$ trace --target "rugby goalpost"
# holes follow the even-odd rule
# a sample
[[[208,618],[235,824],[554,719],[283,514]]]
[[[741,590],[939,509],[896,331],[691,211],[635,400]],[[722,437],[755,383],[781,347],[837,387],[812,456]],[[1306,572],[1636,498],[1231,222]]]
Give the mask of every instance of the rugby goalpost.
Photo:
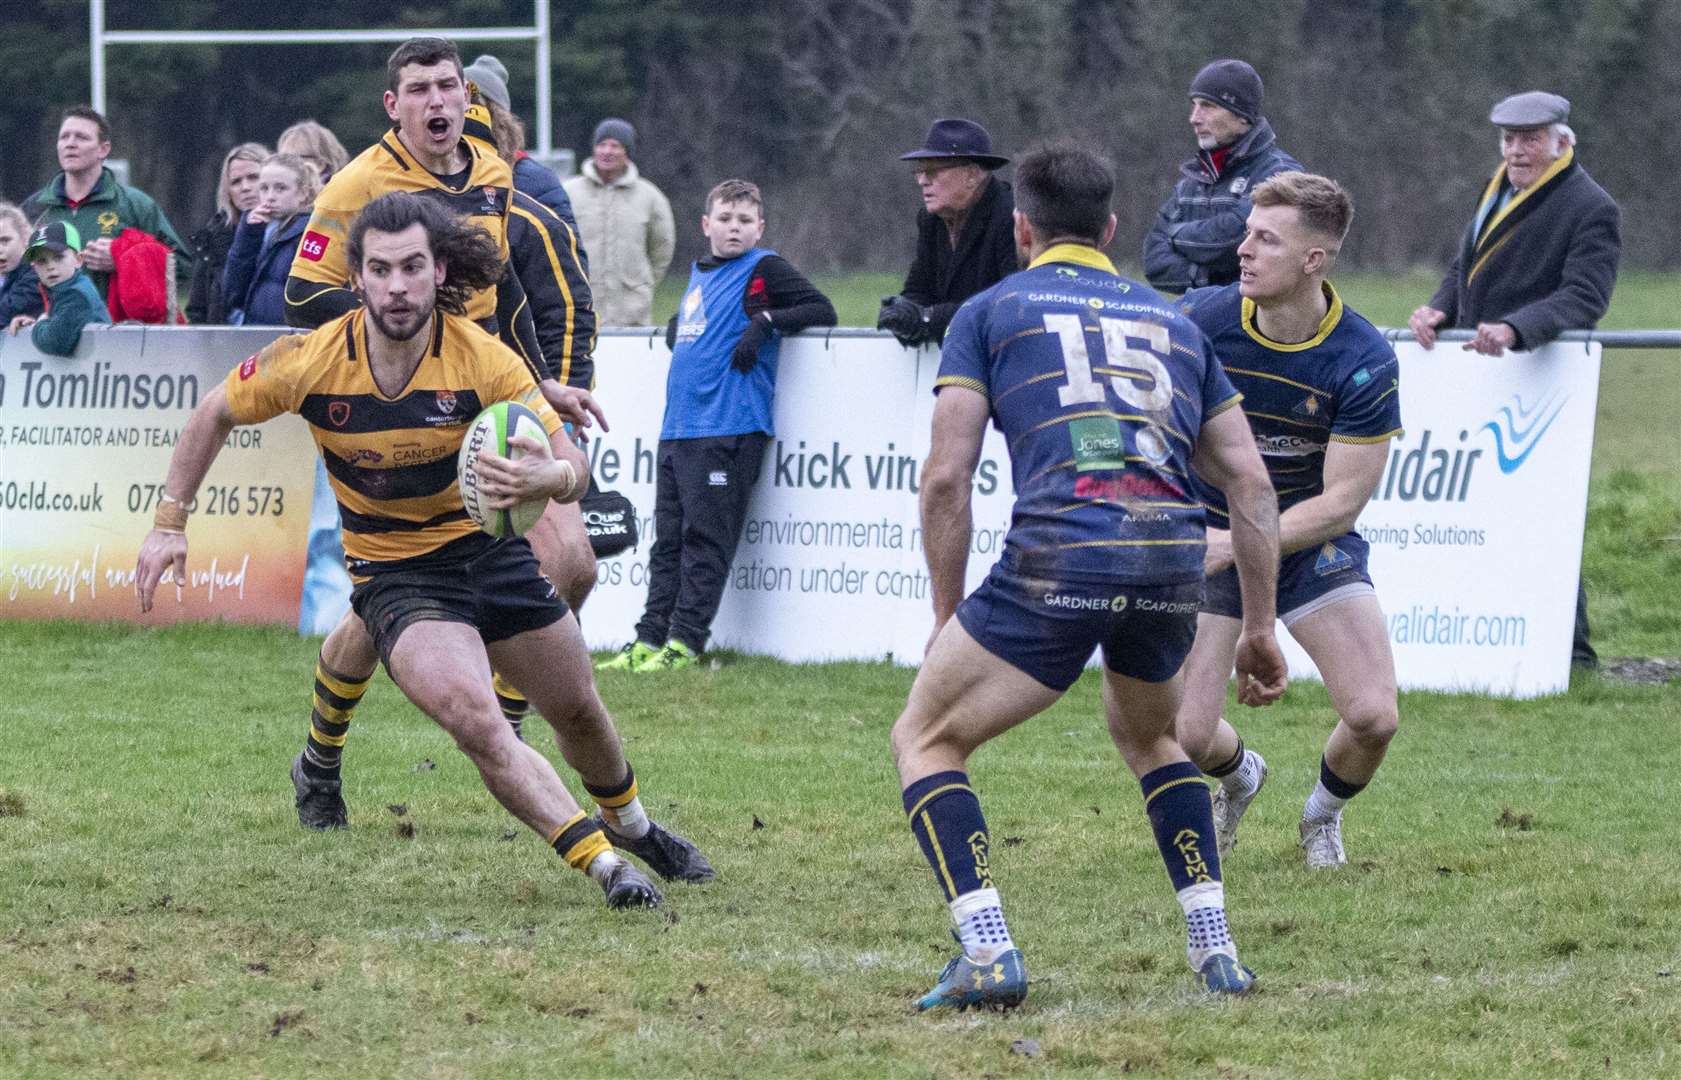
[[[110,45],[141,44],[261,44],[278,45],[400,42],[421,34],[457,41],[529,41],[535,43],[536,147],[533,155],[547,163],[553,158],[552,133],[550,10],[548,0],[533,0],[533,22],[528,26],[496,27],[311,30],[107,30],[105,23],[105,0],[89,0],[91,106],[103,114],[106,110],[106,48]]]

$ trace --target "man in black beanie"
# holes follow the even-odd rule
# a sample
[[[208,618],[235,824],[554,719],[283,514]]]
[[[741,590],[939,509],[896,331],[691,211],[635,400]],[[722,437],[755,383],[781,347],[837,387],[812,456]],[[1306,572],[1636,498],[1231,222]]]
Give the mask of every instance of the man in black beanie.
[[[1174,292],[1237,281],[1239,268],[1236,249],[1245,236],[1246,220],[1251,207],[1248,192],[1275,173],[1303,169],[1299,162],[1276,146],[1273,130],[1261,112],[1264,84],[1254,69],[1242,60],[1223,59],[1211,62],[1198,72],[1188,89],[1192,105],[1189,122],[1195,131],[1199,149],[1197,155],[1180,166],[1182,175],[1145,240],[1143,253],[1146,278],[1157,289]]]

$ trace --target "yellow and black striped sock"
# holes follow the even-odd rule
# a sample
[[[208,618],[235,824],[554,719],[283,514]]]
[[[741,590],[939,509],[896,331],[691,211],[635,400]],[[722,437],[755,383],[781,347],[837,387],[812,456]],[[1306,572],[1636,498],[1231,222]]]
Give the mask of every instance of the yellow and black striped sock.
[[[303,753],[302,771],[315,779],[338,780],[340,772],[342,751],[352,716],[367,688],[372,676],[354,680],[333,671],[318,657],[314,686],[311,726]]]
[[[638,795],[639,790],[633,770],[627,761],[625,778],[619,783],[605,788],[594,787],[586,779],[584,786],[599,808],[603,818],[616,834],[628,839],[639,839],[646,835],[651,827],[651,822],[641,804]]]
[[[499,706],[505,718],[511,726],[516,737],[523,738],[522,729],[523,721],[530,708],[529,701],[498,673],[494,673],[493,683]]]
[[[579,810],[576,814],[548,834],[547,841],[566,862],[575,869],[588,873],[592,864],[601,855],[613,849],[601,830],[585,811]]]

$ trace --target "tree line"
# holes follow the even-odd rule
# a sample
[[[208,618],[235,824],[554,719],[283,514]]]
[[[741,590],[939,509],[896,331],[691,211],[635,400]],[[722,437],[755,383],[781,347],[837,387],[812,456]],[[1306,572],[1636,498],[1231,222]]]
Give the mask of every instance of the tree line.
[[[1142,238],[1193,144],[1186,121],[1188,81],[1207,59],[1236,55],[1254,64],[1266,81],[1265,111],[1287,152],[1351,190],[1358,209],[1343,265],[1371,269],[1443,266],[1498,158],[1497,135],[1485,118],[1494,100],[1536,87],[1570,97],[1580,161],[1622,205],[1625,267],[1681,267],[1681,216],[1675,209],[1681,150],[1670,116],[1681,93],[1681,5],[1671,0],[1209,0],[785,0],[729,7],[692,0],[570,0],[553,6],[553,142],[585,156],[595,122],[614,114],[638,126],[637,165],[669,195],[679,219],[680,259],[699,253],[697,219],[706,189],[728,175],[752,178],[766,191],[772,243],[809,270],[902,270],[909,262],[918,197],[898,153],[916,147],[934,116],[959,115],[982,121],[1007,155],[1049,138],[1073,137],[1108,153],[1118,166],[1116,259],[1135,267]],[[290,121],[312,116],[334,129],[354,155],[388,124],[378,102],[388,46],[118,46],[107,49],[109,110],[118,156],[130,160],[133,180],[156,197],[182,233],[192,230],[212,212],[216,168],[226,147],[250,139],[270,143]],[[17,202],[56,173],[53,141],[62,108],[89,100],[87,6],[83,0],[44,0],[10,9],[0,44],[0,193]],[[189,0],[109,0],[109,29],[280,29],[382,26],[414,27],[529,24],[533,8],[522,0],[342,1],[331,9]],[[492,51],[507,65],[515,111],[533,121],[533,50],[527,42],[461,43],[464,60]]]

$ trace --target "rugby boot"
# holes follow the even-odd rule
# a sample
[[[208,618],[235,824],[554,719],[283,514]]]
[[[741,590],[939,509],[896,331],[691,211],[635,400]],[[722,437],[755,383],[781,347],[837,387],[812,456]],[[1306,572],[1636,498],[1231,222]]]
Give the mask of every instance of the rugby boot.
[[[594,670],[601,671],[619,670],[626,671],[636,671],[651,658],[657,655],[660,651],[659,647],[647,644],[639,639],[627,644],[611,658],[596,665]]]
[[[1255,977],[1252,971],[1224,953],[1216,953],[1209,957],[1198,971],[1204,982],[1205,987],[1210,993],[1236,995],[1248,992],[1254,985]]]
[[[621,860],[602,884],[609,908],[621,910],[635,908],[658,908],[663,898],[657,887],[639,870],[627,861]]]
[[[698,663],[699,654],[682,642],[672,639],[667,642],[664,647],[632,670],[640,673],[670,671],[691,667]]]
[[[1265,783],[1269,772],[1264,759],[1252,751],[1244,752],[1254,757],[1258,767],[1258,780],[1254,788],[1244,795],[1234,796],[1229,793],[1224,783],[1216,782],[1212,798],[1213,814],[1218,854],[1223,861],[1234,847],[1239,821]]]
[[[961,953],[948,963],[935,987],[917,1001],[918,1010],[946,1007],[964,1010],[972,1007],[1002,1011],[1021,1004],[1027,993],[1028,983],[1021,953],[1018,949],[1009,949],[989,963],[977,963]]]
[[[1330,819],[1317,821],[1302,820],[1299,827],[1300,845],[1304,850],[1307,867],[1311,869],[1333,868],[1347,863],[1340,832],[1340,814]]]
[[[614,847],[636,856],[664,880],[700,883],[711,881],[715,876],[714,868],[693,843],[653,822],[644,837],[634,839],[618,834],[599,813],[593,820]]]
[[[290,772],[295,792],[295,800],[300,826],[319,831],[348,827],[347,808],[341,794],[341,780],[324,780],[308,776],[303,770],[303,752],[294,757]]]

